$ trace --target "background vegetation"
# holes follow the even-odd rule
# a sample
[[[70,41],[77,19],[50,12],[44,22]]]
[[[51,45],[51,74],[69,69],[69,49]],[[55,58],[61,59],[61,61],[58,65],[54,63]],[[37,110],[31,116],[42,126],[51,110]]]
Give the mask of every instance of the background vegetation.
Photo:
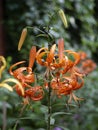
[[[17,47],[20,35],[23,28],[27,26],[36,26],[40,28],[45,27],[51,22],[50,27],[53,27],[52,33],[57,41],[61,37],[63,37],[65,41],[65,49],[82,50],[86,52],[90,58],[92,58],[97,64],[98,62],[98,24],[98,14],[97,16],[98,8],[98,0],[84,0],[86,1],[80,0],[46,0],[42,1],[38,0],[19,0],[21,1],[13,0],[5,0],[4,6],[5,12],[5,17],[4,22],[6,33],[6,58],[8,62],[7,70],[8,70],[10,64],[14,63],[21,60],[28,59],[29,51],[32,45],[40,46],[46,43],[45,39],[36,38],[35,36],[37,32],[35,30],[29,31],[25,42],[20,53],[17,51]],[[97,85],[98,75],[98,68],[85,78],[85,84],[83,88],[79,90],[78,95],[85,98],[85,101],[81,103],[80,108],[78,107],[67,108],[66,106],[61,108],[60,109],[64,109],[68,112],[72,111],[72,115],[64,115],[61,119],[59,115],[56,118],[56,126],[62,126],[68,130],[97,130],[98,128],[98,114],[97,116],[98,110],[98,89]],[[1,123],[0,121],[0,126],[2,129],[2,123],[4,126],[4,121],[5,119],[7,130],[10,130],[15,124],[15,122],[20,113],[20,109],[22,106],[20,97],[18,97],[16,93],[10,93],[8,90],[0,89],[0,117]],[[24,128],[24,130],[44,130],[45,126],[44,118],[43,116],[46,110],[45,105],[42,105],[41,102],[36,102],[26,108],[24,112],[22,117],[27,117],[31,119],[23,119],[19,120],[18,130],[23,130],[19,128]],[[68,23],[68,27],[69,28],[65,29],[58,15],[55,10],[59,9],[57,8],[62,8],[67,16]],[[8,72],[6,71],[3,78],[9,77]],[[50,21],[50,17],[55,11],[55,16]],[[54,111],[59,111],[59,109],[59,108],[55,108]],[[2,117],[6,117],[3,119],[2,121]],[[3,113],[6,112],[6,116],[5,113]]]

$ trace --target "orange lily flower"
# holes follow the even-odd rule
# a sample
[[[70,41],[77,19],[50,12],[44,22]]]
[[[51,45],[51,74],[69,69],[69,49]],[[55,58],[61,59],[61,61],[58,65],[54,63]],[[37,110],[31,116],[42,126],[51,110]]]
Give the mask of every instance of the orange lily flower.
[[[39,50],[38,51],[36,57],[36,59],[38,63],[39,64],[43,66],[50,67],[50,69],[56,70],[54,69],[56,69],[64,67],[63,68],[63,69],[62,73],[66,73],[64,72],[69,71],[67,70],[73,67],[71,66],[78,64],[79,60],[80,62],[80,57],[78,53],[68,50],[64,51],[64,40],[62,39],[61,38],[58,42],[58,54],[55,54],[55,52],[56,44],[55,44],[51,47],[50,51],[46,48],[42,48]],[[70,55],[71,55],[76,59],[73,61],[69,60],[68,57],[63,53],[66,52]]]
[[[32,86],[28,85],[34,82],[34,73],[32,71],[32,67],[33,67],[36,55],[36,48],[37,47],[33,46],[30,51],[29,62],[29,63],[28,67],[23,67],[17,68],[17,69],[13,71],[13,68],[16,66],[21,64],[25,62],[25,61],[18,62],[11,66],[9,70],[10,74],[14,76],[15,78],[19,80],[23,87],[23,88],[28,87],[30,88]],[[23,96],[19,88],[18,89],[18,85],[15,85],[16,92],[20,95]],[[27,72],[27,74],[23,74],[26,72]],[[24,95],[25,97],[25,94]]]
[[[74,91],[81,88],[83,86],[84,82],[82,78],[81,77],[77,77],[75,74],[73,77],[73,75],[70,77],[62,77],[61,79],[59,78],[54,78],[51,82],[51,87],[59,98],[60,97],[63,95],[70,95],[71,96],[68,102],[70,103],[72,99],[72,96],[75,101],[76,101],[80,99],[81,101],[81,98],[74,98],[76,97],[73,93],[72,95],[73,91]]]
[[[93,71],[96,67],[95,61],[94,63],[91,59],[88,59],[84,61],[80,64],[82,64],[81,67],[82,71],[86,74],[87,74]]]
[[[76,71],[80,73],[81,76],[84,76],[90,73],[95,69],[96,69],[96,63],[92,60],[88,58],[86,53],[84,52],[79,52],[80,58],[81,59],[79,63],[79,66],[81,67],[77,68],[76,67]]]

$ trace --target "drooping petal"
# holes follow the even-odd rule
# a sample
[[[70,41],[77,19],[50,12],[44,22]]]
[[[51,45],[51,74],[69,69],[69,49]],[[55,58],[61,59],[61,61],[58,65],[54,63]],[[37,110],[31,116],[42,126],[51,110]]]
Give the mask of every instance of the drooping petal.
[[[40,49],[39,49],[36,54],[36,58],[41,52],[47,52],[48,50],[49,49],[44,47]]]
[[[39,64],[43,66],[47,66],[47,62],[42,58],[45,56],[47,56],[47,52],[41,52],[40,54],[36,56],[36,59],[38,63]]]
[[[75,59],[74,64],[75,65],[77,65],[80,61],[80,55],[76,52],[69,50],[64,51],[67,52],[68,52],[69,55],[73,55]]]
[[[11,66],[9,70],[9,72],[12,76],[13,74],[13,73],[12,69],[16,66],[26,62],[27,61],[21,61],[19,62],[18,62],[12,65]]]

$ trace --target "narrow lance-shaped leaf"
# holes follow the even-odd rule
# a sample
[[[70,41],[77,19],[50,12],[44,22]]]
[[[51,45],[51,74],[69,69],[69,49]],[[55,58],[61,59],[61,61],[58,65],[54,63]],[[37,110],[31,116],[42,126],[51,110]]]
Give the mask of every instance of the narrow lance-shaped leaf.
[[[70,115],[72,113],[64,112],[56,112],[51,115],[52,118],[59,115]]]

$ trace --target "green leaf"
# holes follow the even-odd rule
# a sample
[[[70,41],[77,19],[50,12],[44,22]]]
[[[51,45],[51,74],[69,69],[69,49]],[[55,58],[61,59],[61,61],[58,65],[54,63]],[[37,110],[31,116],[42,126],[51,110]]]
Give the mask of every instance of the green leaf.
[[[57,113],[53,113],[51,117],[54,117],[60,115],[71,115],[71,113],[65,112],[55,112]]]
[[[40,34],[35,37],[47,37],[49,35],[45,34]]]

